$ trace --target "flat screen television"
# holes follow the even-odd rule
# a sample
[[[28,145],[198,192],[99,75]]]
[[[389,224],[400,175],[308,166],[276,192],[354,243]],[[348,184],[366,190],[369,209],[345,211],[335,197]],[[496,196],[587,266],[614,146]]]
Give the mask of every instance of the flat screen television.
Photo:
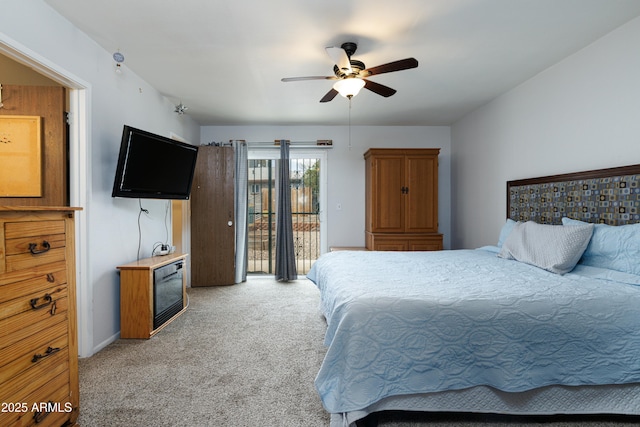
[[[159,199],[189,199],[195,169],[198,147],[185,143],[125,125],[123,131],[119,155],[113,188],[112,197]]]

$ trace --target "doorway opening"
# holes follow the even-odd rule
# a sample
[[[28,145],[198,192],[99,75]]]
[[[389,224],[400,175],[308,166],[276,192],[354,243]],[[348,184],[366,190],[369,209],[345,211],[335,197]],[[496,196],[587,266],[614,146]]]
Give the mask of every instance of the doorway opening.
[[[307,273],[315,261],[325,251],[323,223],[324,171],[326,153],[298,152],[292,149],[291,153],[290,166],[293,236],[298,274],[303,275]],[[278,152],[249,151],[248,171],[248,245],[247,274],[275,274],[275,247],[276,201],[276,164]]]

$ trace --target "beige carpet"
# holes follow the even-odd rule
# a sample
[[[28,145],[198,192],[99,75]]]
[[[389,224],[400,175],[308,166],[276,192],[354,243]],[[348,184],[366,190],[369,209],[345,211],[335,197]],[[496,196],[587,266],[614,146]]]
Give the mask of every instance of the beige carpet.
[[[318,309],[319,293],[308,280],[300,280],[289,283],[279,283],[271,278],[251,277],[248,282],[235,286],[189,289],[190,306],[183,315],[150,340],[118,340],[90,358],[80,360],[80,426],[85,427],[217,426],[224,427],[263,426],[324,427],[329,426],[329,416],[324,410],[312,383],[325,353],[322,343],[326,325]],[[436,416],[387,414],[382,416],[380,426],[480,427],[513,425],[522,426],[540,426],[538,420],[485,416],[474,417],[453,415]],[[638,425],[638,420],[582,419],[565,419],[544,423],[550,427],[610,427],[624,425]]]

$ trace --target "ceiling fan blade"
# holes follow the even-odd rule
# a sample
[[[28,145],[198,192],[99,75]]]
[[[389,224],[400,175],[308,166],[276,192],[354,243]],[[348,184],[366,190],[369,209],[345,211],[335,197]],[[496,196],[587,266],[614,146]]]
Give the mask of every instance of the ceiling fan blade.
[[[335,80],[339,79],[335,76],[308,76],[304,77],[298,77],[282,78],[281,81],[284,82],[298,81],[315,80]]]
[[[398,91],[389,87],[369,80],[365,80],[365,88],[375,93],[384,97],[389,97],[393,95]]]
[[[320,101],[322,103],[328,102],[334,99],[336,95],[338,95],[339,92],[332,88]]]
[[[344,74],[351,74],[352,70],[350,60],[346,52],[343,48],[339,47],[325,47],[327,53],[333,61]]]
[[[368,76],[386,73],[404,70],[418,67],[418,61],[414,58],[407,58],[405,59],[396,61],[363,70],[360,74],[363,77],[368,77]]]

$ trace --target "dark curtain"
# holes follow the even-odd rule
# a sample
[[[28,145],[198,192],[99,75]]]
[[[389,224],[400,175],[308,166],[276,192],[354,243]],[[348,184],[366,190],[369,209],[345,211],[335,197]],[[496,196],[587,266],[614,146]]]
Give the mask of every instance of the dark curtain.
[[[290,180],[289,155],[289,148],[287,140],[280,140],[280,161],[278,174],[277,197],[276,222],[276,257],[275,276],[276,280],[286,282],[297,279],[297,270],[295,260],[295,251],[293,241],[293,235]]]

